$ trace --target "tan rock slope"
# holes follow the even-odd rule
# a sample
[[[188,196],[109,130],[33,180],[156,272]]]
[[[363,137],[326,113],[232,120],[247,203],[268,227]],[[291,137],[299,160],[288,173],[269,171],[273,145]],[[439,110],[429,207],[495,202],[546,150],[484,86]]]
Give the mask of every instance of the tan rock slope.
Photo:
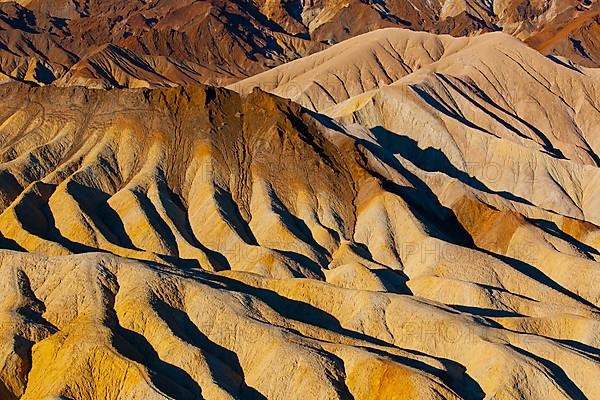
[[[76,86],[107,88],[169,87],[197,83],[226,85],[276,66],[308,55],[355,36],[381,28],[394,27],[458,36],[473,35],[491,31],[503,31],[517,37],[546,54],[560,55],[586,66],[599,66],[600,58],[598,2],[589,0],[418,0],[409,1],[373,0],[207,0],[201,1],[183,0],[139,1],[109,0],[97,1],[43,0],[0,1],[0,81],[17,80],[43,85]]]
[[[600,397],[600,284],[600,176],[598,160],[599,72],[542,55],[511,36],[496,33],[474,38],[458,38],[393,29],[367,34],[238,84],[235,91],[204,86],[107,91],[70,87],[35,88],[17,83],[0,85],[0,214],[0,344],[0,398],[137,399],[169,398],[244,399],[592,399]],[[305,107],[260,90],[257,86],[298,101]]]
[[[535,216],[539,209],[600,224],[600,199],[597,186],[600,145],[598,133],[600,80],[597,70],[584,68],[555,57],[546,57],[505,34],[493,33],[473,38],[455,38],[395,29],[389,29],[366,34],[309,57],[284,65],[231,86],[238,91],[247,92],[258,86],[350,124],[356,124],[354,134],[376,142],[396,155],[409,158],[416,167],[426,167],[428,172],[445,174],[488,194],[503,194],[518,211]],[[439,197],[456,195],[435,191]]]

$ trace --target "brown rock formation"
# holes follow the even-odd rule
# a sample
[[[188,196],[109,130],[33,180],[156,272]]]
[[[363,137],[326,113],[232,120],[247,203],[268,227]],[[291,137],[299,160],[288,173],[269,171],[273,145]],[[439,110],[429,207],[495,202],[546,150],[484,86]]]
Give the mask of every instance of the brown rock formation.
[[[333,44],[379,28],[396,27],[460,36],[500,30],[512,34],[544,52],[566,57],[587,66],[597,66],[600,58],[597,40],[599,10],[595,2],[588,4],[588,0],[556,0],[550,1],[510,0],[490,2],[481,0],[391,1],[378,0],[326,1],[227,1],[223,0],[195,1],[190,0],[73,2],[64,0],[33,0],[18,2],[0,2],[0,80],[14,79],[42,84],[54,83],[60,86],[83,86],[100,88],[121,87],[165,87],[197,83],[224,85],[323,49]]]
[[[533,192],[512,197],[485,182],[486,174],[477,170],[471,178],[450,169],[455,160],[449,150],[447,163],[398,134],[342,124],[257,89],[243,97],[229,90],[206,87],[104,91],[79,88],[31,88],[18,83],[0,86],[4,109],[0,117],[1,241],[0,265],[2,281],[0,377],[2,396],[9,398],[306,398],[501,398],[594,398],[598,392],[598,285],[588,285],[598,279],[599,230],[579,188],[570,186],[578,170],[598,171],[588,160],[556,161],[541,148],[521,149],[524,158],[536,155],[543,166],[537,173],[550,173],[574,199],[579,210],[557,202],[551,212]],[[516,147],[499,129],[495,153]],[[549,185],[545,197],[559,196],[559,189]],[[463,129],[468,131],[470,115],[464,114]]]
[[[600,135],[600,75],[597,69],[597,5],[586,1],[364,1],[117,1],[81,2],[26,0],[0,3],[0,373],[0,399],[594,399],[600,397]],[[235,84],[222,89],[199,83]],[[444,32],[463,37],[416,31]]]

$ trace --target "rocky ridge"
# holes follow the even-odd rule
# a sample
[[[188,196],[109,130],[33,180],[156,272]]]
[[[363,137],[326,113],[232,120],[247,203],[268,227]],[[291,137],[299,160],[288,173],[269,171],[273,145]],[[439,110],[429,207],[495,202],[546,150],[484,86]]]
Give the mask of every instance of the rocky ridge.
[[[78,398],[392,398],[594,398],[598,392],[598,287],[600,236],[594,205],[595,146],[576,114],[546,142],[534,134],[543,130],[513,108],[502,124],[488,106],[502,103],[472,78],[451,76],[452,55],[470,51],[481,55],[467,71],[475,74],[487,51],[531,55],[529,47],[496,34],[475,39],[455,39],[400,30],[372,34],[358,76],[377,76],[387,70],[380,50],[379,39],[406,40],[424,47],[419,60],[400,59],[415,71],[402,73],[391,83],[344,95],[323,86],[337,101],[321,110],[303,94],[297,100],[312,110],[249,85],[239,92],[206,86],[109,91],[80,88],[34,88],[18,83],[0,86],[5,108],[0,116],[0,235],[3,285],[0,389],[3,397],[29,399],[51,397]],[[540,55],[531,58],[540,74],[558,70],[572,83],[580,79],[593,91],[594,70],[577,69]],[[484,167],[501,163],[506,154],[519,155],[518,163],[537,162],[531,175],[496,178]],[[593,95],[578,105],[593,119]],[[518,121],[530,130],[519,129],[523,138],[507,125]],[[465,170],[479,153],[483,167]],[[571,104],[564,93],[554,114]],[[273,71],[292,80],[297,76],[283,68]],[[469,108],[462,96],[469,87],[473,94]],[[500,96],[502,70],[494,70]],[[306,58],[307,65],[331,66]]]
[[[314,53],[355,36],[382,28],[395,27],[457,36],[474,35],[491,31],[503,31],[519,38],[542,52],[565,57],[585,66],[599,66],[600,52],[597,41],[599,8],[595,1],[575,0],[532,1],[528,0],[478,1],[455,0],[415,1],[352,0],[304,1],[227,1],[223,0],[197,1],[190,0],[73,2],[64,0],[33,0],[17,2],[0,1],[0,81],[20,80],[39,85],[78,86],[109,88],[169,87],[197,83],[226,85],[276,66]]]

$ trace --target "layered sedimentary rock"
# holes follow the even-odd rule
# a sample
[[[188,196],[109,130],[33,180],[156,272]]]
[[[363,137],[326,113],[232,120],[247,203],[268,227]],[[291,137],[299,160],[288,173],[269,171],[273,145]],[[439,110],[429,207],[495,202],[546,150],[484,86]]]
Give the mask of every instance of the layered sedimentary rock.
[[[553,56],[546,57],[506,34],[493,33],[473,38],[457,38],[390,29],[370,33],[345,42],[325,51],[271,70],[231,86],[242,93],[261,87],[346,123],[359,135],[368,136],[399,156],[410,158],[414,165],[433,173],[441,172],[488,194],[503,194],[518,211],[540,209],[599,224],[597,187],[599,159],[598,123],[598,93],[600,86],[597,69],[587,69]]]
[[[542,52],[566,57],[585,66],[599,66],[600,54],[598,40],[598,3],[587,0],[554,0],[550,1],[510,0],[498,1],[470,0],[400,1],[366,0],[273,1],[225,0],[195,1],[188,0],[79,2],[63,0],[32,0],[18,2],[0,1],[0,81],[17,80],[43,85],[52,83],[59,86],[82,86],[100,88],[168,87],[200,83],[226,85],[284,63],[311,54],[347,39],[380,28],[392,27],[462,36],[502,30],[519,38]]]
[[[0,86],[0,241],[0,285],[3,294],[0,306],[0,396],[8,398],[196,398],[483,399],[594,398],[599,396],[598,329],[600,236],[598,146],[598,72],[542,55],[504,33],[459,39],[401,30],[385,30],[366,35],[233,86],[237,91],[206,86],[107,91],[73,87],[36,88],[14,82]]]

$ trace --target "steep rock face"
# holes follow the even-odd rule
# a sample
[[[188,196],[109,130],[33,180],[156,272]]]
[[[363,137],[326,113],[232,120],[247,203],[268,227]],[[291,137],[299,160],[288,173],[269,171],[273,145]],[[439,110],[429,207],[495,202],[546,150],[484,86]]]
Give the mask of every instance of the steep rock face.
[[[590,200],[597,189],[597,165],[576,145],[566,161],[539,145],[516,144],[512,129],[485,122],[488,134],[471,126],[475,117],[463,110],[461,119],[436,114],[416,97],[399,98],[386,94],[397,86],[374,86],[361,106],[329,113],[340,121],[260,90],[234,91],[206,86],[111,91],[56,87],[36,88],[14,83],[0,86],[0,162],[0,268],[2,299],[0,306],[0,394],[7,398],[273,398],[406,399],[503,398],[594,398],[598,396],[598,307],[600,303],[599,274],[600,230]],[[504,192],[502,178],[495,187],[485,167],[464,172],[457,160],[469,161],[474,148],[487,148],[495,155],[518,154],[540,161],[535,182],[546,190],[543,200],[537,190]],[[410,69],[435,64],[470,48],[476,39],[437,38],[432,44],[425,34],[417,33],[410,40],[427,49],[414,54],[394,80],[415,79]],[[400,128],[415,111],[423,123],[437,128],[420,134],[419,140],[440,140],[428,146]],[[442,93],[462,105],[439,72],[440,85],[420,86],[434,98]],[[383,76],[388,61],[375,61],[376,45],[363,64]],[[526,47],[516,40],[507,43],[513,52]],[[564,144],[556,137],[548,138],[554,149]],[[455,135],[472,132],[468,140]]]
[[[166,87],[199,83],[226,85],[284,63],[316,52],[336,43],[379,28],[398,27],[414,30],[463,36],[501,30],[514,35],[542,52],[566,57],[587,66],[597,66],[600,59],[596,34],[598,30],[598,4],[580,0],[527,1],[513,0],[491,2],[480,0],[393,1],[375,0],[282,1],[214,0],[197,2],[189,0],[72,2],[65,0],[32,0],[19,2],[0,2],[0,80],[14,79],[43,85],[53,83],[62,86],[80,85],[97,88],[142,87]]]

